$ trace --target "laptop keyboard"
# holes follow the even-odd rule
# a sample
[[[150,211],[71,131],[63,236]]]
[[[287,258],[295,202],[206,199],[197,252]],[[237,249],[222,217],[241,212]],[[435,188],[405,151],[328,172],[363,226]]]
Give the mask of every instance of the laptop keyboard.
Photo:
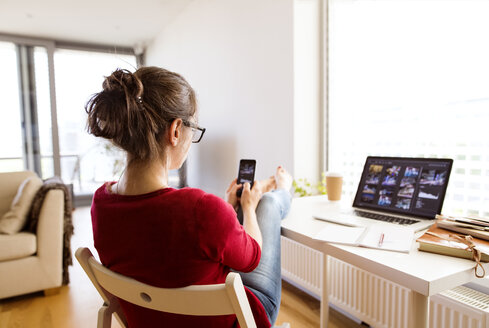
[[[356,215],[367,218],[381,221],[393,223],[403,225],[410,225],[419,222],[418,220],[409,219],[400,217],[388,216],[385,215],[366,212],[358,211],[356,209],[355,213]]]

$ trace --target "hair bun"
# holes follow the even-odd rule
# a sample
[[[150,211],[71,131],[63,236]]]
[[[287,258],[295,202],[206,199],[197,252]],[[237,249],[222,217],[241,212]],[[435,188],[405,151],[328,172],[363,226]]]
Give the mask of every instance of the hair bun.
[[[104,81],[102,86],[104,91],[121,91],[125,93],[127,97],[140,97],[143,92],[143,85],[141,81],[132,73],[126,69],[116,69],[110,76],[106,77]]]

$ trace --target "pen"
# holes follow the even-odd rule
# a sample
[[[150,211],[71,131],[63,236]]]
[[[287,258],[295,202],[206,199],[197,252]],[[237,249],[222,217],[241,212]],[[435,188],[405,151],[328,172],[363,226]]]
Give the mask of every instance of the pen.
[[[381,233],[378,243],[378,245],[380,248],[383,244],[384,238],[384,233]]]

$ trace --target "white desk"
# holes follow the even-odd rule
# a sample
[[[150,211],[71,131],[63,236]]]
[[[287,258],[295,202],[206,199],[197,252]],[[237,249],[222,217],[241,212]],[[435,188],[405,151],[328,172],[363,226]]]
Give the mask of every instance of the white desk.
[[[321,307],[321,328],[326,327],[328,322],[328,292],[327,287],[328,271],[327,256],[331,256],[410,289],[413,291],[414,310],[411,316],[411,327],[428,327],[429,309],[429,297],[445,290],[450,289],[477,279],[474,274],[474,262],[468,260],[417,251],[418,245],[413,239],[413,245],[409,254],[371,249],[359,247],[336,245],[314,240],[313,236],[319,231],[331,223],[324,222],[313,218],[312,214],[319,211],[338,212],[342,206],[349,206],[338,202],[329,202],[325,196],[313,196],[315,197],[295,198],[292,202],[291,210],[287,218],[282,221],[282,235],[307,246],[322,252],[324,256]],[[485,263],[484,267],[489,273],[489,263]]]

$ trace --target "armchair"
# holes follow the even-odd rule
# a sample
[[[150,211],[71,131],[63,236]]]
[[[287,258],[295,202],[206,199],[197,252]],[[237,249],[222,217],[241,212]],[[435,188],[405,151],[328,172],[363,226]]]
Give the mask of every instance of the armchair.
[[[11,235],[0,234],[0,299],[43,290],[47,295],[62,285],[62,270],[64,199],[63,190],[50,190],[46,195],[40,211],[36,232],[32,233],[24,231]],[[20,185],[27,178],[36,175],[33,171],[0,173],[0,217],[8,211]]]

